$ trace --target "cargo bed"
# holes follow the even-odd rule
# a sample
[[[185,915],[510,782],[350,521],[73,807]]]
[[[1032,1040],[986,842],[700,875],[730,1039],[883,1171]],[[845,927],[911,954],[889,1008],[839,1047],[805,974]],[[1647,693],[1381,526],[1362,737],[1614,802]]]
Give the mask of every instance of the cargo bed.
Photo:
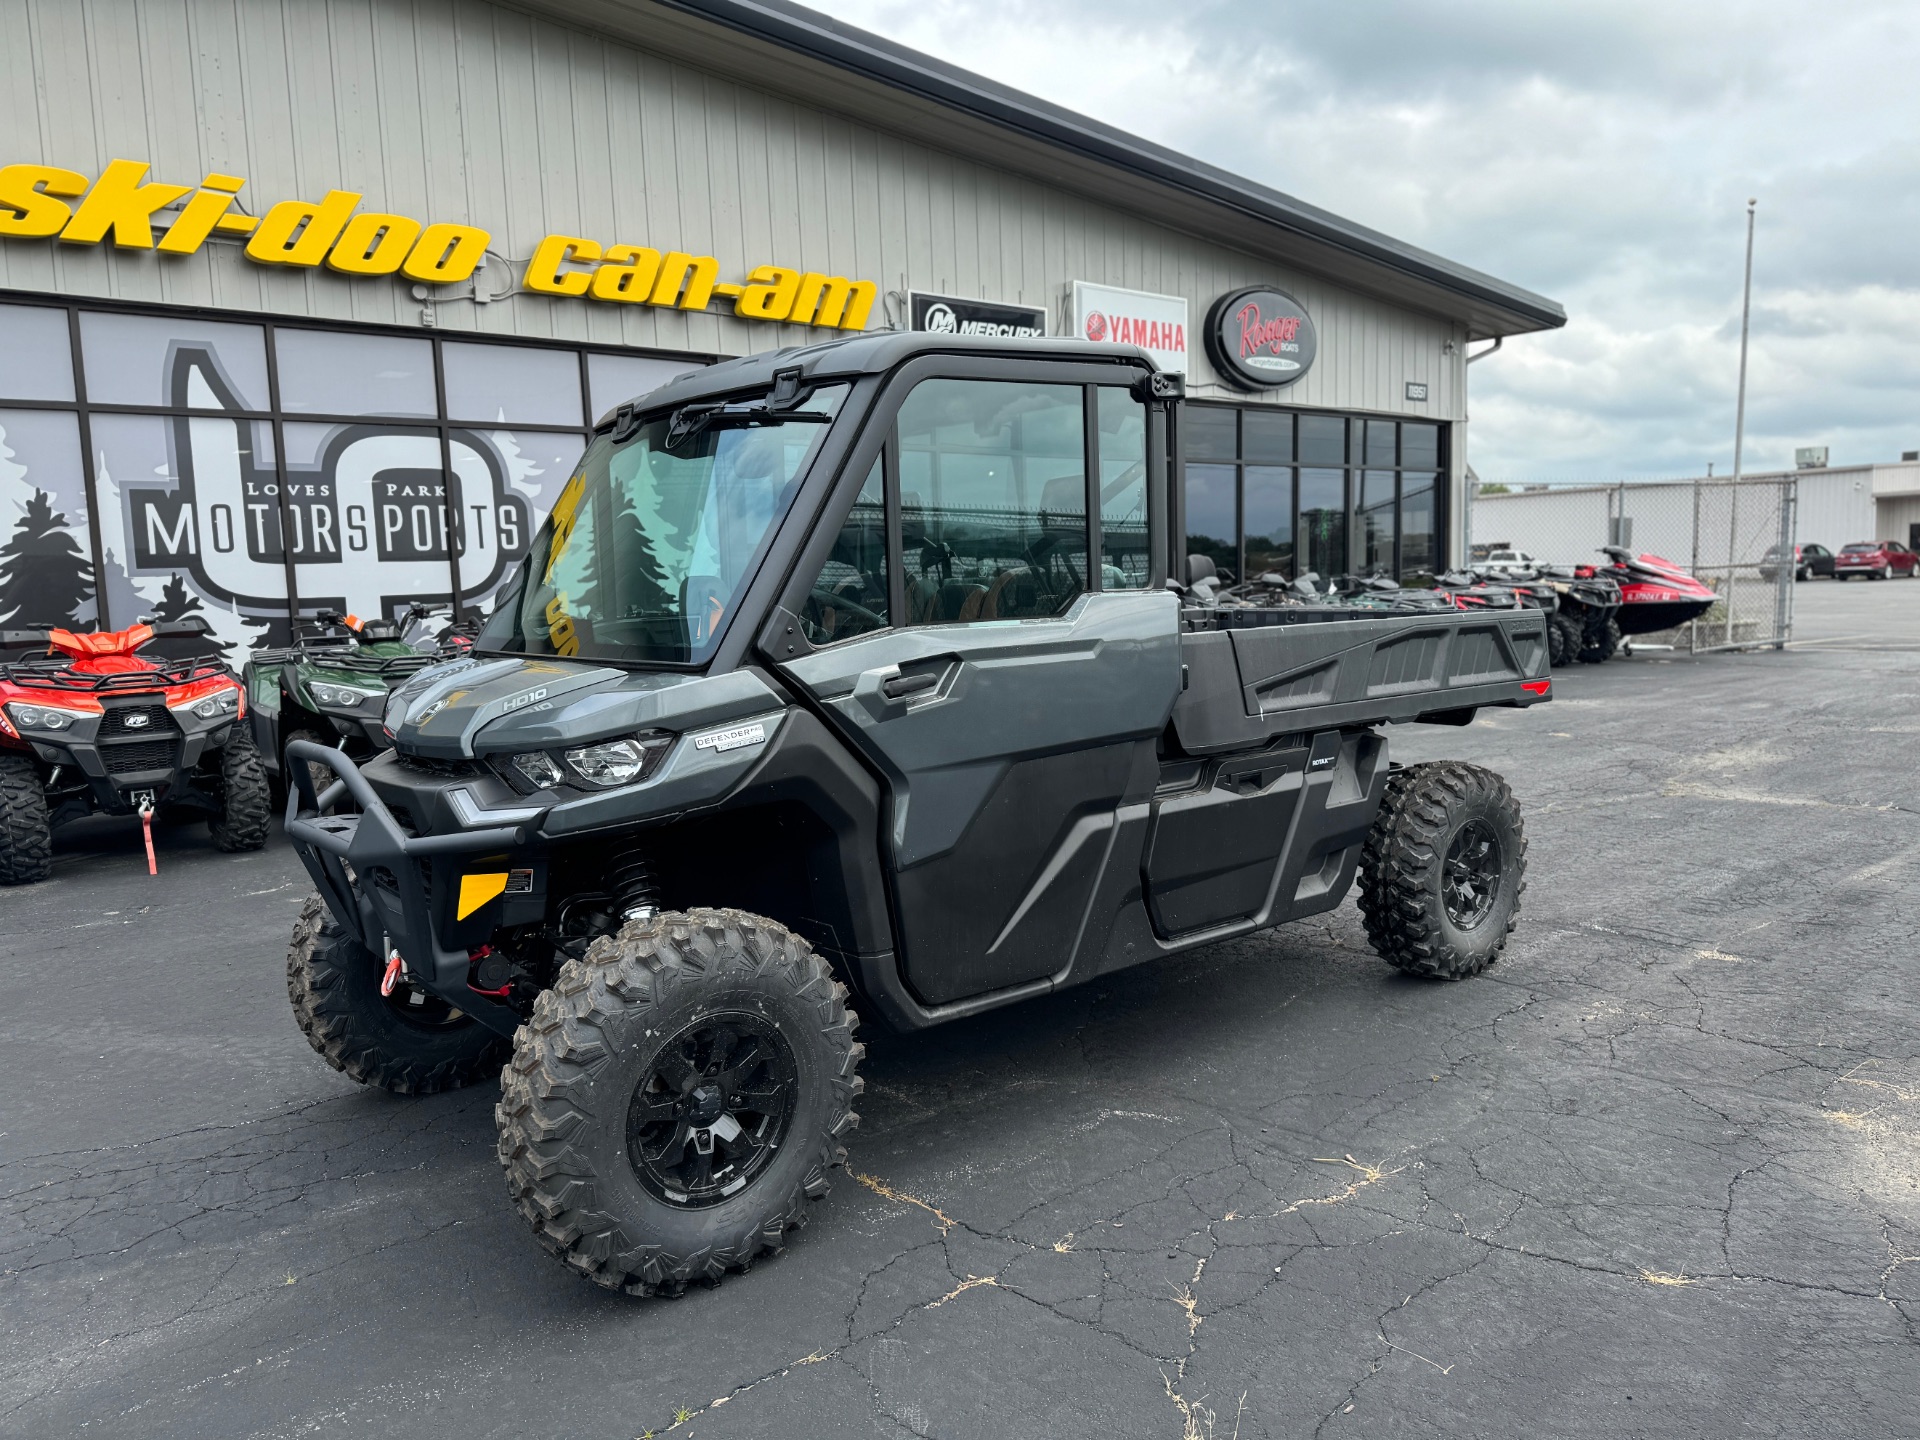
[[[1482,706],[1524,707],[1548,698],[1550,684],[1545,615],[1532,609],[1402,615],[1355,609],[1301,606],[1261,610],[1234,608],[1183,611],[1181,646],[1186,685],[1173,710],[1173,725],[1181,747],[1191,755],[1215,754],[1260,747],[1279,735],[1335,728],[1421,721],[1463,724]]]

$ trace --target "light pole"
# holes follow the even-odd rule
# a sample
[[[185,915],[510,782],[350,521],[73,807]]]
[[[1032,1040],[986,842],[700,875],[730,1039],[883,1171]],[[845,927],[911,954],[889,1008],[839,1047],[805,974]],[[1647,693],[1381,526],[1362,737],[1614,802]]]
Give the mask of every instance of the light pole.
[[[1730,526],[1726,610],[1726,642],[1731,644],[1733,632],[1733,599],[1737,545],[1737,521],[1743,458],[1745,396],[1747,374],[1751,288],[1756,199],[1750,197],[1748,205],[1740,351],[1736,411],[1736,431],[1730,504]]]

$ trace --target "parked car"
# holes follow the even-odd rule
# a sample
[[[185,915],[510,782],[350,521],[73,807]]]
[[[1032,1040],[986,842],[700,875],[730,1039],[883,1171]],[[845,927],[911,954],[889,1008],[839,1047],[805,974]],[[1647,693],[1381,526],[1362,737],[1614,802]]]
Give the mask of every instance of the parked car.
[[[1479,571],[1490,574],[1531,574],[1538,570],[1539,562],[1528,553],[1510,549],[1497,549],[1490,552],[1485,560],[1474,567]]]
[[[1817,544],[1793,546],[1793,580],[1801,581],[1824,576],[1831,578],[1835,575],[1835,558],[1832,551]],[[1776,544],[1770,546],[1760,562],[1759,571],[1763,578],[1774,579],[1781,570],[1782,547]]]
[[[1920,557],[1896,540],[1873,541],[1846,544],[1834,559],[1834,575],[1837,580],[1859,575],[1873,579],[1890,579],[1897,575],[1912,577],[1920,565]]]

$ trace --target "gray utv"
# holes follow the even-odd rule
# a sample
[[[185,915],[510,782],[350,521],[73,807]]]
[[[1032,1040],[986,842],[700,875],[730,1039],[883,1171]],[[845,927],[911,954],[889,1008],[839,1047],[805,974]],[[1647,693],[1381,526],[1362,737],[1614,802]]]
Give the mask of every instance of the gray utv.
[[[882,334],[716,365],[622,407],[603,423],[470,655],[408,677],[387,703],[392,750],[358,765],[336,750],[295,742],[287,829],[317,886],[295,929],[287,981],[298,1020],[318,1053],[357,1081],[418,1095],[504,1074],[496,1124],[508,1191],[543,1246],[594,1282],[638,1294],[673,1293],[777,1250],[842,1160],[861,1086],[855,1010],[898,1028],[927,1027],[1337,906],[1358,876],[1365,930],[1386,962],[1417,975],[1460,979],[1495,960],[1520,908],[1526,850],[1518,807],[1499,776],[1466,764],[1390,765],[1384,724],[1468,722],[1479,706],[1526,706],[1549,697],[1547,640],[1540,610],[1400,615],[1222,593],[1180,554],[1179,384],[1139,353],[1081,344]]]

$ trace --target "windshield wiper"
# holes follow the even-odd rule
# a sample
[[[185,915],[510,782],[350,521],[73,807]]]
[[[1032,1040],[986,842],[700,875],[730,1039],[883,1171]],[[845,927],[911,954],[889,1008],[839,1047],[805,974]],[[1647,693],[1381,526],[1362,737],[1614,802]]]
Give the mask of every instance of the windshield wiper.
[[[672,451],[716,425],[725,428],[804,422],[828,423],[833,417],[829,413],[809,411],[798,408],[807,396],[802,391],[802,371],[797,367],[776,371],[769,393],[758,400],[693,403],[681,406],[672,413],[664,446]],[[623,406],[617,413],[611,437],[615,443],[622,443],[640,428],[640,422],[631,407]]]

